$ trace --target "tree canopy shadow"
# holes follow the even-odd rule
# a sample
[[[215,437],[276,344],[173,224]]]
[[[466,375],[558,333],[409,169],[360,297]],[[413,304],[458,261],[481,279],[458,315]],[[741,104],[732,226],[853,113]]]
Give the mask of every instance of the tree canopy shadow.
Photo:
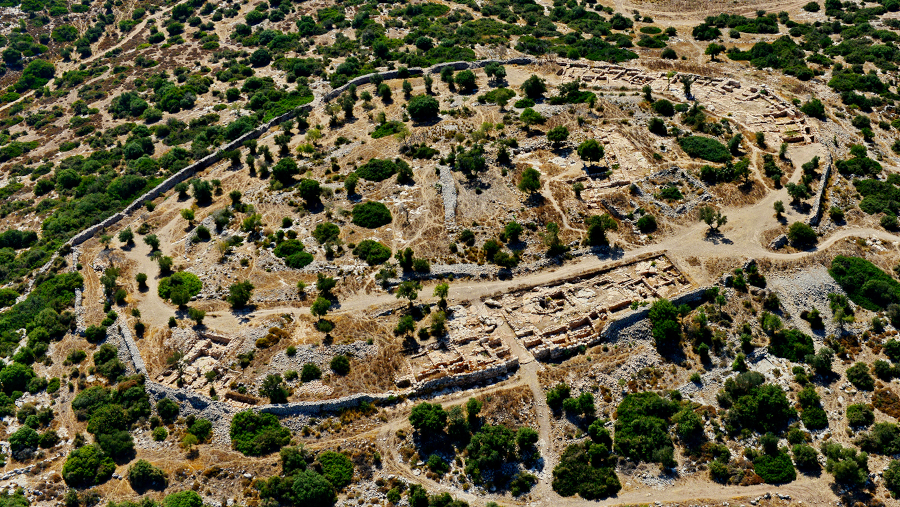
[[[704,240],[712,243],[717,245],[720,244],[725,244],[729,245],[733,244],[733,241],[727,238],[717,229],[708,229],[705,234]]]
[[[534,192],[529,195],[525,202],[527,206],[532,207],[538,207],[543,205],[546,200],[544,196],[539,192]]]

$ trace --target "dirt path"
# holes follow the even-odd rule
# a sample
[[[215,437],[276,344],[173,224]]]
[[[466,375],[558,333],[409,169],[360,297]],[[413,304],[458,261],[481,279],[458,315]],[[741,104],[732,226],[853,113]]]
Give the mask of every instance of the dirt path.
[[[625,492],[614,497],[599,501],[595,505],[606,506],[631,505],[636,504],[642,505],[658,501],[669,503],[678,502],[709,503],[755,497],[776,492],[789,495],[793,502],[801,501],[805,504],[814,505],[825,505],[833,503],[836,498],[828,488],[824,488],[820,479],[815,479],[800,475],[797,480],[789,484],[776,486],[765,484],[750,486],[727,486],[705,480],[694,480],[663,490],[650,490],[644,489]],[[568,506],[583,505],[585,501],[574,498],[556,498],[551,501],[554,506]]]
[[[472,279],[450,284],[450,300],[454,302],[474,301],[490,294],[507,291],[517,286],[540,285],[601,267],[611,262],[632,259],[644,254],[655,252],[664,252],[680,258],[705,254],[712,255],[762,259],[787,260],[799,259],[827,249],[832,245],[847,238],[856,237],[874,237],[885,241],[900,242],[900,237],[882,230],[864,227],[852,227],[841,230],[825,239],[812,249],[799,252],[784,253],[769,251],[757,241],[764,230],[752,227],[753,218],[740,218],[722,228],[722,239],[711,239],[707,234],[707,226],[701,222],[685,228],[679,233],[658,244],[649,245],[627,252],[618,258],[586,256],[554,269],[540,271],[508,280],[496,280],[481,282]],[[354,295],[341,299],[340,309],[334,313],[355,312],[397,303],[392,293]],[[768,219],[775,226],[774,219],[770,215]],[[429,293],[426,287],[419,294]],[[273,309],[265,311],[278,312]],[[729,210],[724,210],[727,216]]]

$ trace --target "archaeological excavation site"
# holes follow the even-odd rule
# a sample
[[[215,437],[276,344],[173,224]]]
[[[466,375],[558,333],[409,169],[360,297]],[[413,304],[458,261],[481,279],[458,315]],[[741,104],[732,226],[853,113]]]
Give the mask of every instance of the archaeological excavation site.
[[[255,507],[896,506],[900,497],[900,1],[468,0],[223,0],[9,0],[0,9],[0,301],[0,507]]]

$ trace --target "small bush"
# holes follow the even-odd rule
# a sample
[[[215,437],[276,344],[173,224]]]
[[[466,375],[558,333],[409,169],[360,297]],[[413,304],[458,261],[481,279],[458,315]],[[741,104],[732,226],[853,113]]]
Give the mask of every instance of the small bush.
[[[791,243],[800,246],[810,246],[815,244],[818,240],[815,230],[807,224],[800,222],[794,222],[789,228],[787,236]]]
[[[371,138],[377,139],[401,133],[407,130],[405,124],[399,121],[393,120],[394,121],[389,121],[379,125],[371,134]],[[384,178],[372,181],[380,181]],[[385,163],[390,161],[381,161]]]
[[[128,470],[128,480],[132,487],[137,491],[148,489],[164,489],[168,483],[166,473],[162,470],[154,466],[147,461],[142,459],[134,463]]]
[[[367,239],[358,243],[351,253],[356,256],[365,261],[370,265],[379,265],[390,259],[391,255],[391,249],[383,244],[375,240]]]
[[[276,416],[268,413],[257,413],[251,410],[246,410],[235,415],[231,422],[230,433],[233,448],[249,456],[260,456],[276,451],[287,445],[290,440],[291,435],[289,430],[281,426]]]
[[[411,118],[416,121],[425,121],[437,117],[439,110],[439,104],[437,100],[429,95],[417,95],[410,100],[407,106],[407,109]]]
[[[302,368],[300,377],[302,382],[308,382],[320,379],[322,375],[321,369],[313,363],[305,363]]]
[[[331,451],[327,451],[320,454],[317,458],[322,467],[322,475],[331,483],[334,488],[338,490],[342,489],[350,484],[352,480],[354,468],[353,464],[347,456],[341,453]]]
[[[892,277],[867,260],[861,258],[844,256],[836,256],[832,261],[829,273],[844,290],[851,301],[871,311],[883,311],[890,305],[900,302],[900,283]]]
[[[657,222],[654,216],[649,214],[646,214],[636,221],[636,225],[641,232],[646,234],[653,232],[657,229]]]
[[[552,488],[558,494],[565,497],[577,494],[587,500],[591,500],[613,496],[621,490],[621,486],[613,466],[606,462],[609,451],[604,444],[593,444],[588,441],[583,443],[569,445],[562,454],[558,464],[553,470]]]
[[[378,159],[373,158],[356,170],[358,177],[374,182],[382,181],[392,176],[400,171],[401,166],[407,165],[405,161],[398,159],[394,161]]]
[[[860,427],[860,426],[865,427],[871,426],[874,422],[874,411],[866,405],[862,404],[855,404],[847,406],[846,415],[849,426]]]
[[[731,159],[731,154],[725,145],[714,139],[706,137],[696,136],[689,136],[678,139],[679,144],[682,148],[689,156],[719,163],[723,163]]]
[[[330,362],[330,367],[336,374],[341,375],[347,375],[350,371],[350,361],[345,355],[339,355],[332,358]]]
[[[353,223],[358,226],[373,229],[386,225],[392,222],[392,217],[390,212],[386,206],[380,202],[369,201],[355,205],[352,210]]]
[[[856,387],[861,390],[868,391],[874,390],[875,384],[874,378],[870,375],[868,366],[862,362],[857,362],[851,367],[847,369],[846,374],[847,380]]]
[[[757,457],[754,461],[754,471],[762,478],[764,482],[771,484],[781,484],[791,482],[796,479],[796,472],[791,458],[784,452],[779,452],[774,455],[764,454]]]

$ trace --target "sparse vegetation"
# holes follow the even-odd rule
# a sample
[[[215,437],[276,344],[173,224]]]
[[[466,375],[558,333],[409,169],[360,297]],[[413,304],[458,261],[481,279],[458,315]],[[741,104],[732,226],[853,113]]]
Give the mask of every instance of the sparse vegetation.
[[[900,376],[900,266],[892,240],[900,229],[899,122],[895,117],[900,2],[813,2],[746,13],[747,5],[715,4],[711,14],[670,2],[627,7],[589,2],[324,3],[84,2],[12,2],[0,49],[5,90],[0,94],[0,219],[0,413],[9,425],[7,457],[22,489],[0,494],[0,504],[56,503],[70,507],[199,507],[206,501],[256,506],[366,504],[372,493],[393,506],[466,507],[488,491],[499,502],[534,503],[549,481],[556,494],[588,500],[661,495],[631,473],[634,462],[678,466],[704,498],[678,500],[685,504],[734,502],[728,486],[787,483],[805,474],[791,501],[816,504],[824,491],[848,504],[876,504],[900,493],[897,380]],[[473,394],[469,401],[434,397],[458,387]],[[212,417],[219,402],[244,407],[224,418]],[[842,289],[822,292],[822,264]],[[324,408],[296,419],[293,402]],[[715,402],[689,394],[718,384]],[[165,461],[147,450],[149,438],[167,451]],[[131,488],[111,484],[116,469]],[[465,502],[440,490],[465,490]],[[547,401],[532,399],[536,384]]]

